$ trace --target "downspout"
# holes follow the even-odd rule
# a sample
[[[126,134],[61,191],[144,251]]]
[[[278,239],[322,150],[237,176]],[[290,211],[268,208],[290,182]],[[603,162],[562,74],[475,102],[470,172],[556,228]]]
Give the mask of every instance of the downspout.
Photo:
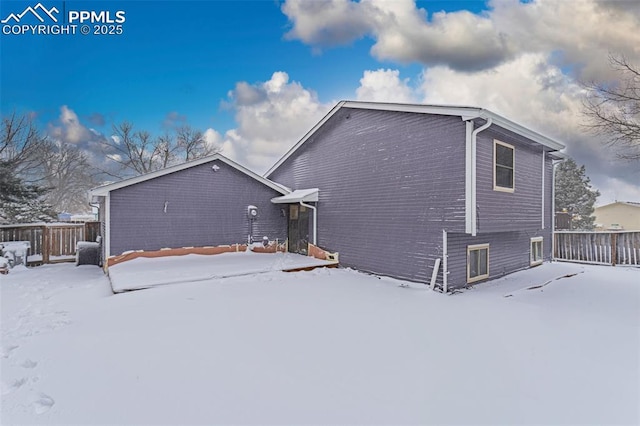
[[[481,131],[485,130],[492,125],[492,119],[490,116],[484,125],[474,130],[471,134],[471,213],[471,235],[476,237],[477,231],[477,197],[476,166],[477,154],[476,150],[477,142],[477,136]]]
[[[105,265],[108,265],[108,260],[110,256],[111,244],[111,238],[110,233],[111,229],[110,220],[110,203],[111,205],[110,198],[110,192],[107,192],[105,199],[105,212],[104,216],[105,224],[104,248],[105,252],[105,260],[104,258]]]
[[[298,203],[302,206],[309,208],[313,211],[313,245],[317,245],[316,238],[317,240],[317,211],[316,207],[305,203],[302,200]]]
[[[447,231],[443,229],[442,239],[443,255],[443,293],[447,294],[448,288],[448,254],[447,235]]]

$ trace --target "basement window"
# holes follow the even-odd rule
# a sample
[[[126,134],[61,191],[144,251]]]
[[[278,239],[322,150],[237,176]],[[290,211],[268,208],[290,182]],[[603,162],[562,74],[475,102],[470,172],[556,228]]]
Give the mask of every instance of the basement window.
[[[470,283],[484,279],[489,278],[489,244],[480,244],[476,245],[471,245],[467,247],[467,283]]]
[[[543,263],[543,237],[535,237],[531,238],[530,259],[530,265],[532,266],[539,265]]]
[[[513,146],[494,139],[494,190],[506,192],[514,192],[514,171],[515,164],[514,157],[515,151]]]

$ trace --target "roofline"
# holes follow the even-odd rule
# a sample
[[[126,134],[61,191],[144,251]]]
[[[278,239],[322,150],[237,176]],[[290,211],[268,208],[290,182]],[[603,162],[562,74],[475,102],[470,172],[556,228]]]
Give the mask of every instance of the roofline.
[[[483,108],[467,106],[411,104],[376,102],[348,101],[343,100],[339,102],[312,128],[263,175],[267,177],[272,173],[283,163],[322,126],[326,122],[341,108],[352,108],[404,112],[458,116],[464,121],[480,118],[485,120],[492,119],[493,124],[514,132],[547,147],[552,151],[558,151],[564,149],[565,145],[553,139],[525,127],[504,117]]]
[[[213,155],[186,162],[159,170],[152,172],[94,188],[89,191],[90,196],[106,196],[109,192],[173,173],[210,162],[219,160],[231,167],[243,173],[283,195],[290,193],[288,188],[271,181],[220,154]]]
[[[614,201],[614,202],[603,205],[594,208],[602,208],[612,206],[617,204],[621,204],[636,208],[640,208],[640,203],[635,202],[623,201]]]

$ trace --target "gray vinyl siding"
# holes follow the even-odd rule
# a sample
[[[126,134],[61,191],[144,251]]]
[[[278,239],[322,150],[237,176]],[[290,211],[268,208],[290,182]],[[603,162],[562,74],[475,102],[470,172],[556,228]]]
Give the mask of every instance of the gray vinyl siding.
[[[489,279],[494,279],[519,270],[530,268],[530,239],[534,237],[543,237],[543,250],[545,254],[545,261],[550,260],[549,251],[551,244],[551,232],[539,230],[529,231],[514,231],[484,234],[473,237],[467,234],[453,233],[448,234],[448,267],[449,271],[448,280],[448,288],[462,288],[467,286],[467,246],[478,244],[489,244]],[[483,281],[477,281],[472,284],[476,284]]]
[[[492,232],[515,231],[524,229],[533,230],[541,227],[542,219],[542,146],[520,136],[493,125],[487,130],[479,134],[477,140],[477,214],[478,232]],[[513,145],[515,153],[515,189],[513,193],[493,190],[493,153],[494,139]],[[545,210],[551,208],[551,190],[545,191]],[[545,187],[550,177],[548,171],[545,180]]]
[[[465,232],[465,123],[458,117],[344,108],[336,114],[268,177],[272,180],[296,189],[320,187],[318,207],[318,244],[325,249],[340,252],[340,265],[419,282],[428,282],[435,259],[442,256],[442,230]]]
[[[247,242],[249,231],[249,222],[247,214],[247,205],[256,205],[259,210],[259,217],[254,221],[253,236],[260,239],[265,235],[272,240],[286,238],[286,218],[281,213],[281,206],[271,204],[270,199],[281,194],[221,161],[213,161],[112,191],[110,195],[110,235],[111,255],[117,255],[130,250],[157,250],[163,248],[175,248],[195,246],[212,246]],[[218,171],[211,170],[214,163],[219,167]],[[167,212],[163,211],[167,201]]]

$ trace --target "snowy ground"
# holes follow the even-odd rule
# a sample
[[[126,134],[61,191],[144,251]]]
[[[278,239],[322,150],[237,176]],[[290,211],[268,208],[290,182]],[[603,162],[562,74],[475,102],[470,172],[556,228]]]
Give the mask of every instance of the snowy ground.
[[[97,267],[63,264],[27,269],[19,266],[0,279],[2,315],[2,424],[299,424],[639,424],[640,342],[640,270],[559,263],[524,271],[452,296],[434,293],[419,285],[400,286],[401,282],[345,270],[324,269],[297,273],[278,272],[160,287],[110,296],[108,282]]]
[[[203,255],[191,254],[183,256],[174,256],[155,258],[138,258],[112,266],[109,270],[113,291],[118,292],[153,287],[163,285],[217,279],[266,272],[310,267],[314,266],[331,264],[332,262],[292,253],[255,253],[251,251],[236,253],[224,253],[216,255]]]

